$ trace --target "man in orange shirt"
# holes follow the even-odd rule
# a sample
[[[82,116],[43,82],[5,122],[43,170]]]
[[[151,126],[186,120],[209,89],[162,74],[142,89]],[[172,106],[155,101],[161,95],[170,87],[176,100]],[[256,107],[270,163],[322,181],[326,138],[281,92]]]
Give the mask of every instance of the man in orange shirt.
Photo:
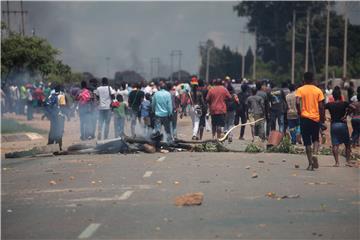
[[[318,160],[316,155],[318,151],[319,147],[319,136],[320,124],[323,124],[325,119],[324,96],[321,90],[314,85],[313,73],[307,71],[304,75],[304,85],[296,90],[296,105],[298,113],[300,117],[300,122],[301,132],[306,151],[307,156],[309,164],[306,170],[314,170],[314,168],[318,168]],[[313,150],[311,147],[313,144]]]

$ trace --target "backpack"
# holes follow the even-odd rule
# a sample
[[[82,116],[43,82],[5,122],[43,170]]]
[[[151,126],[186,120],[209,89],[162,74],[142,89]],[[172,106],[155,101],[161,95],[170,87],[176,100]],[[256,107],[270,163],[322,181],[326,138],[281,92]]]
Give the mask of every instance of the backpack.
[[[58,105],[58,98],[57,94],[51,94],[47,100],[46,104],[49,106],[54,107]]]
[[[89,102],[90,102],[91,98],[91,94],[89,90],[85,89],[81,91],[78,96],[78,100],[80,105],[83,105]]]

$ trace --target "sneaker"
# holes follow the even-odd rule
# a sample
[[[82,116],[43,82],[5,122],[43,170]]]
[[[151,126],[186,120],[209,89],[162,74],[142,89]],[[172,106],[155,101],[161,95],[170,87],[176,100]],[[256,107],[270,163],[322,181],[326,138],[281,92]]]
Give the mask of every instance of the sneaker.
[[[198,137],[194,136],[193,135],[192,140],[197,140],[197,138]]]

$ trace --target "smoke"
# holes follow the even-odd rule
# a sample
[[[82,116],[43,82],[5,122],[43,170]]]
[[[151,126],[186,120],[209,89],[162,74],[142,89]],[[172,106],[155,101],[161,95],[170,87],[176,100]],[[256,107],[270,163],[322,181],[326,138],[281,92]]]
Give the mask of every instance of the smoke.
[[[200,41],[206,41],[209,32],[224,32],[224,43],[234,48],[238,45],[240,36],[238,30],[244,27],[246,20],[237,17],[232,8],[237,2],[115,2],[104,2],[38,1],[24,1],[24,10],[28,11],[26,18],[26,34],[30,36],[33,28],[36,35],[48,39],[54,46],[62,51],[61,57],[64,63],[70,65],[75,71],[84,72],[90,72],[99,77],[106,75],[108,66],[111,78],[116,71],[132,70],[143,71],[145,76],[150,76],[150,58],[155,57],[160,57],[162,68],[160,72],[162,76],[169,76],[170,52],[175,49],[183,50],[182,69],[192,73],[198,72],[198,45]],[[18,2],[10,2],[10,10],[19,10]],[[12,16],[14,25],[19,16]],[[4,11],[7,2],[1,2]],[[108,56],[111,60],[109,62],[105,61]]]

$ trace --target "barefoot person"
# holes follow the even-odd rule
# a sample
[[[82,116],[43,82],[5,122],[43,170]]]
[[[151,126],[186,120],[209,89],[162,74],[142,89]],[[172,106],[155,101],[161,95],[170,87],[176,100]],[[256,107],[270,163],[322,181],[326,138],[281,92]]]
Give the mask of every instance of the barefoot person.
[[[318,168],[318,160],[316,154],[318,153],[319,145],[319,135],[320,123],[324,123],[325,116],[324,101],[324,96],[321,90],[314,85],[313,73],[307,71],[304,75],[304,85],[296,90],[296,105],[298,113],[300,117],[300,122],[301,132],[309,164],[306,170],[314,170],[314,168]]]
[[[351,148],[350,147],[350,139],[349,132],[346,120],[346,118],[349,108],[349,103],[341,100],[341,92],[340,87],[336,86],[333,91],[334,102],[326,103],[325,108],[330,112],[331,118],[331,127],[330,134],[331,132],[332,150],[335,159],[335,163],[334,167],[339,167],[339,144],[345,144],[345,155],[347,163],[349,165]]]

